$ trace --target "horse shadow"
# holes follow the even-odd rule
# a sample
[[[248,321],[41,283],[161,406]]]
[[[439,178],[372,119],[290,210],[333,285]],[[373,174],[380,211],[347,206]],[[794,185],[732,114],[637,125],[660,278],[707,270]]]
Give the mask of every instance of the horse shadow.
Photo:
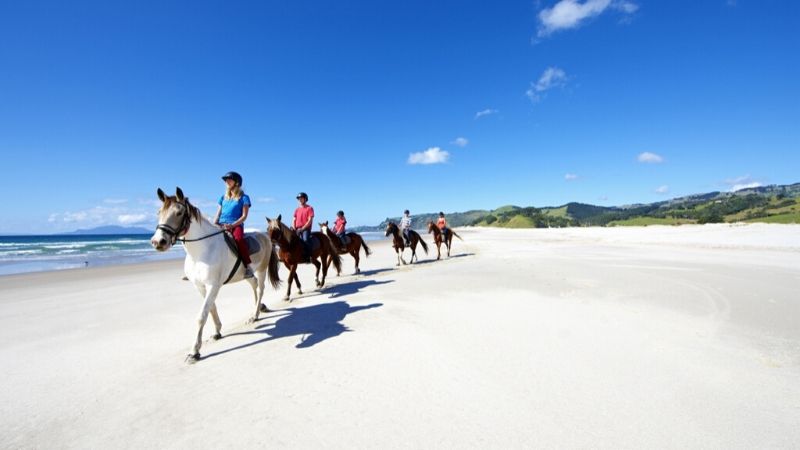
[[[360,290],[370,286],[387,284],[395,281],[393,280],[380,281],[372,280],[363,280],[359,281],[356,281],[329,286],[322,289],[319,293],[326,294],[331,294],[329,298],[336,298],[354,294],[359,292]]]
[[[431,255],[428,255],[428,258],[415,261],[411,266],[429,264],[447,260],[452,259],[473,256],[476,254],[472,253],[461,253],[459,254],[452,254],[448,257],[443,254],[441,260],[437,260],[434,254],[431,258]]]
[[[203,360],[277,339],[299,336],[301,341],[294,348],[307,348],[329,339],[351,331],[348,327],[341,323],[348,315],[364,310],[371,309],[383,306],[382,302],[361,306],[352,306],[344,301],[333,302],[304,307],[288,308],[278,311],[264,319],[278,319],[273,323],[267,323],[257,326],[255,330],[232,333],[224,337],[254,335],[264,336],[254,341],[204,355],[200,358]]]
[[[356,276],[361,276],[363,277],[375,275],[385,272],[388,272],[396,269],[392,268],[381,268],[379,269],[366,270],[359,272],[361,273],[356,274]]]

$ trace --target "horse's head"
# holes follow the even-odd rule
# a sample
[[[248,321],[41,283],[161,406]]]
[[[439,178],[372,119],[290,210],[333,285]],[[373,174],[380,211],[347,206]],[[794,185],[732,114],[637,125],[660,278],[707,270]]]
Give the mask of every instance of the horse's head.
[[[199,214],[184,195],[181,189],[177,187],[175,196],[168,196],[159,188],[157,191],[158,198],[162,201],[162,205],[158,213],[158,224],[155,232],[151,239],[151,245],[158,251],[166,251],[174,245],[178,238],[183,235],[188,231],[192,217]]]
[[[327,235],[329,231],[329,227],[328,226],[329,222],[327,221],[319,223],[318,224],[320,228],[321,232]]]
[[[394,234],[397,230],[397,225],[393,222],[389,222],[386,228],[385,236],[387,237]]]
[[[280,239],[283,232],[283,228],[284,226],[281,221],[281,215],[278,215],[276,219],[271,219],[268,217],[266,218],[267,224],[267,234],[272,241],[276,242]]]
[[[434,233],[437,228],[433,221],[429,221],[427,225],[428,229],[428,233]]]

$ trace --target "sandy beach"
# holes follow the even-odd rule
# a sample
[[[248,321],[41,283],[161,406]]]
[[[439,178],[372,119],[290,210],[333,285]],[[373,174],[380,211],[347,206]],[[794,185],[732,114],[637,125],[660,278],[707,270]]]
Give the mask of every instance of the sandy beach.
[[[182,277],[182,260],[0,277],[0,368],[0,448],[799,448],[800,439],[800,226],[755,224],[628,228],[586,228],[526,230],[462,229],[451,258],[435,263],[435,250],[412,266],[396,268],[394,252],[385,241],[372,243],[374,255],[361,261],[362,275],[352,276],[353,259],[344,257],[344,274],[314,291],[312,267],[304,265],[299,273],[307,293],[289,303],[280,301],[284,290],[266,292],[265,302],[273,310],[255,324],[245,323],[252,309],[250,287],[241,283],[222,288],[218,301],[224,339],[204,342],[202,360],[192,365],[183,362],[191,344],[201,297]],[[206,337],[214,333],[209,320]]]

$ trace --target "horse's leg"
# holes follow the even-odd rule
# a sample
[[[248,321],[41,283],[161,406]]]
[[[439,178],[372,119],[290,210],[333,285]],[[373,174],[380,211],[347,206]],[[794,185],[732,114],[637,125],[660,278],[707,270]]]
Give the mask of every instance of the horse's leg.
[[[416,247],[417,243],[416,241],[412,241],[411,246],[412,255],[411,258],[411,264],[413,264],[416,257]]]
[[[450,255],[450,251],[452,242],[452,234],[449,239],[447,241],[447,256],[449,259]]]
[[[257,282],[257,297],[256,304],[259,311],[265,313],[270,311],[262,302],[263,297],[265,290],[265,284],[267,276],[268,276],[266,271],[256,274]],[[269,258],[269,255],[266,257]]]
[[[357,247],[355,251],[351,251],[350,253],[353,258],[354,258],[355,262],[355,274],[359,274],[360,272],[359,264],[360,260],[359,252],[359,248]]]
[[[316,259],[312,258],[311,262],[315,267],[316,271],[315,272],[315,282],[317,287],[321,287],[322,285],[319,278],[320,270],[324,265]],[[325,255],[320,257],[324,262],[324,258],[325,259],[327,255]]]
[[[437,248],[437,260],[440,260],[441,254],[440,250],[441,244],[441,240],[437,240],[435,241]]]
[[[289,266],[289,274],[287,284],[287,289],[286,294],[283,300],[288,302],[290,299],[291,290],[293,278],[296,276],[296,272],[297,264]],[[300,288],[299,281],[298,283],[298,291]],[[299,293],[302,294],[302,292]]]
[[[260,305],[259,284],[261,284],[263,293],[263,282],[261,282],[254,277],[252,278],[246,279],[250,285],[253,291],[255,307],[255,311],[253,315],[249,320],[249,323],[253,323],[258,320],[260,312]]]
[[[303,294],[300,281],[299,280],[299,275],[298,275],[296,270],[298,266],[300,265],[296,266],[294,276],[295,283],[298,289],[298,295],[302,295]]]
[[[214,303],[220,287],[216,285],[211,285],[206,287],[206,294],[204,304],[198,318],[198,331],[192,353],[187,356],[187,360],[199,360],[200,356],[199,350],[200,350],[202,342],[202,337],[203,329],[208,317],[208,315]]]
[[[221,332],[221,328],[222,324],[218,314],[217,308],[215,302],[210,309],[210,313],[214,322],[215,326],[216,334],[211,337],[215,340],[218,340],[222,338]]]

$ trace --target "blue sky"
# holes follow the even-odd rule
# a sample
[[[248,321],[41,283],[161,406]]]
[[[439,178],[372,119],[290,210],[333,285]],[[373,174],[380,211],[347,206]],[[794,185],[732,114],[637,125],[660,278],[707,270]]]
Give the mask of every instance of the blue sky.
[[[409,207],[413,212],[458,211],[509,204],[543,206],[578,201],[609,206],[750,185],[800,182],[800,30],[800,6],[794,1],[715,0],[670,2],[637,0],[332,2],[328,1],[178,2],[33,2],[0,1],[0,152],[3,156],[2,190],[14,199],[3,209],[0,233],[47,233],[107,224],[154,224],[155,189],[180,187],[209,214],[224,188],[219,176],[229,170],[239,170],[255,203],[248,227],[263,227],[263,215],[291,215],[297,191],[308,191],[319,218],[333,218],[334,211],[344,208],[351,224],[374,224]]]

